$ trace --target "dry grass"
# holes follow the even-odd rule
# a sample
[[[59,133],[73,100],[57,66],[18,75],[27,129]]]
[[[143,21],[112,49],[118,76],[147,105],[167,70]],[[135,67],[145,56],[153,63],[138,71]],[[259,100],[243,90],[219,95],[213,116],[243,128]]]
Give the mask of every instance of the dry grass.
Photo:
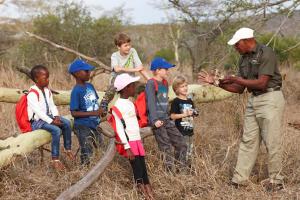
[[[247,188],[235,189],[229,185],[230,179],[235,165],[239,140],[241,134],[244,106],[247,98],[243,95],[220,102],[216,102],[199,105],[200,115],[196,120],[195,143],[196,149],[191,173],[187,175],[181,174],[172,175],[165,172],[158,154],[158,149],[154,138],[148,138],[144,141],[147,154],[147,162],[149,174],[157,199],[261,199],[297,199],[300,194],[299,188],[300,182],[300,162],[299,155],[300,131],[287,126],[287,122],[299,119],[299,96],[300,92],[299,83],[299,72],[286,69],[287,77],[285,84],[285,94],[287,98],[287,106],[284,118],[284,167],[282,171],[286,178],[286,189],[278,193],[266,193],[260,185],[260,181],[267,177],[266,154],[265,148],[262,146],[258,159],[251,176],[252,183]],[[26,158],[17,158],[13,165],[0,171],[0,199],[54,199],[64,190],[84,176],[89,169],[79,167],[79,161],[75,164],[66,162],[69,170],[63,173],[54,172],[49,165],[50,155],[46,153],[44,163],[40,162],[39,152],[35,151]],[[140,199],[132,183],[132,175],[129,163],[118,155],[112,164],[96,182],[76,199]],[[0,138],[5,138],[14,134],[17,130],[13,112],[14,106],[9,104],[1,103],[0,108],[1,114],[0,118],[1,124]],[[0,87],[17,87],[27,89],[31,83],[22,76],[16,73],[10,68],[2,66],[0,70]],[[71,89],[74,82],[72,78],[65,73],[62,66],[58,66],[55,71],[51,71],[51,87],[55,89]],[[100,159],[102,153],[98,152],[92,162],[95,162]],[[60,110],[65,115],[68,111],[68,107],[64,107]],[[74,150],[78,147],[77,140],[74,136]],[[96,87],[100,89],[104,86],[97,82]]]

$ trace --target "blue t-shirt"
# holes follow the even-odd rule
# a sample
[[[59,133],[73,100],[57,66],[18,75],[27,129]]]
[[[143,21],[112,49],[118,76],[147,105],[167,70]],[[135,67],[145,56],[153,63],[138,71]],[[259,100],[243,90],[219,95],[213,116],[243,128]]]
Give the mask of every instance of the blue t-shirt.
[[[99,100],[99,98],[93,85],[87,82],[84,86],[80,85],[75,85],[71,93],[70,108],[71,111],[83,111],[81,112],[95,111],[99,109],[98,98]],[[100,117],[96,116],[90,116],[88,117],[75,118],[73,123],[80,125],[87,126],[87,127],[95,129],[100,122]]]

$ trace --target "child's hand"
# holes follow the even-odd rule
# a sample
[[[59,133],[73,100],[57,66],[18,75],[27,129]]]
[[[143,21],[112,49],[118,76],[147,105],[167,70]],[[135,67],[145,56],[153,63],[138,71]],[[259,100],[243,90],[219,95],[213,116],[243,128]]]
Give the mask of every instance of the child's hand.
[[[59,117],[57,116],[55,116],[51,124],[58,126],[62,126],[62,123]]]
[[[193,114],[193,110],[191,109],[190,109],[186,110],[185,114],[186,112],[186,117],[192,116]]]
[[[159,120],[157,120],[154,124],[156,128],[158,128],[162,126],[163,125],[163,121]]]
[[[59,116],[54,116],[54,120],[61,122],[61,121]]]
[[[134,160],[135,158],[135,157],[130,148],[128,149],[126,149],[127,157],[128,155],[129,160]]]
[[[107,113],[103,108],[99,108],[98,113],[99,117],[104,117]]]
[[[135,68],[136,72],[140,72],[140,71],[144,70],[144,67],[140,66],[142,67],[137,67]]]

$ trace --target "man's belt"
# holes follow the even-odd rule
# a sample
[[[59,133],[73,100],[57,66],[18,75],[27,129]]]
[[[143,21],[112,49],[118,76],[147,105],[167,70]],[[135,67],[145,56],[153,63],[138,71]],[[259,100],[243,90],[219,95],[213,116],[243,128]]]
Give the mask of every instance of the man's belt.
[[[277,86],[273,88],[267,88],[267,90],[265,91],[252,91],[252,93],[254,96],[258,96],[262,94],[269,93],[267,92],[280,91],[281,89],[281,87],[279,86]]]

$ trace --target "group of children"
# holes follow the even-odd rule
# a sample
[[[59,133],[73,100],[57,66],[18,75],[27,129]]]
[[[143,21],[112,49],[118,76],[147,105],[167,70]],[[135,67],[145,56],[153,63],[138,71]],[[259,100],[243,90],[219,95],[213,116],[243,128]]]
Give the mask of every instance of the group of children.
[[[127,34],[122,33],[116,36],[115,43],[119,50],[111,55],[111,64],[113,73],[109,89],[100,104],[97,103],[99,98],[93,85],[88,82],[90,78],[90,74],[94,67],[79,59],[70,64],[68,71],[76,80],[76,84],[71,92],[70,109],[71,113],[74,118],[74,132],[78,138],[81,151],[80,159],[82,164],[89,164],[93,151],[93,147],[99,147],[103,141],[102,135],[97,129],[103,115],[107,114],[108,104],[115,92],[119,93],[119,97],[116,101],[111,112],[112,116],[115,120],[115,129],[119,137],[125,151],[125,157],[128,158],[132,167],[135,182],[147,199],[154,199],[148,176],[144,157],[145,153],[141,138],[136,107],[130,99],[136,95],[136,84],[141,77],[135,76],[135,72],[139,72],[147,80],[145,92],[149,126],[151,126],[159,148],[162,154],[166,170],[173,171],[176,161],[177,170],[184,169],[190,165],[191,155],[193,144],[193,118],[195,115],[195,108],[192,100],[188,98],[187,87],[187,80],[182,76],[177,76],[173,81],[172,87],[177,96],[173,101],[169,113],[168,85],[167,80],[169,68],[176,67],[160,57],[153,59],[150,68],[154,76],[150,79],[141,62],[135,49],[131,47],[131,41]],[[71,160],[76,159],[71,151],[71,133],[70,122],[66,119],[59,116],[57,109],[53,102],[51,92],[48,88],[49,80],[49,73],[46,67],[39,65],[33,68],[31,72],[35,85],[31,87],[38,90],[42,98],[38,99],[34,93],[28,93],[28,116],[31,120],[32,130],[44,129],[50,132],[52,136],[52,159],[53,167],[59,170],[66,168],[59,159],[59,152],[60,132],[63,136],[65,152],[67,157]]]

